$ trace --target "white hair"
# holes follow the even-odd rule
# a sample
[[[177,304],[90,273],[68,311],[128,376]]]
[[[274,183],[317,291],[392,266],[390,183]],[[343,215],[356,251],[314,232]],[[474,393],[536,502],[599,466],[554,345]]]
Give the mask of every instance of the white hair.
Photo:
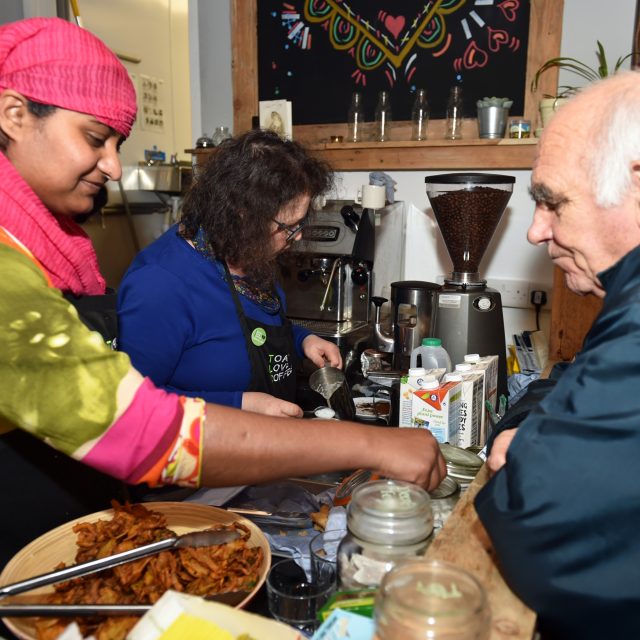
[[[631,185],[631,166],[634,161],[640,161],[640,73],[635,70],[616,74],[623,80],[634,80],[613,88],[611,99],[599,113],[599,125],[593,133],[591,159],[590,176],[594,191],[594,198],[597,205],[606,209],[619,205],[626,195]]]

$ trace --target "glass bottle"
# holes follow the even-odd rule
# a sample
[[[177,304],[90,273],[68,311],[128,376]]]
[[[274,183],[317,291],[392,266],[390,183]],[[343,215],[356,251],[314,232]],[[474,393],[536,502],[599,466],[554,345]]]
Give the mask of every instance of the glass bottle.
[[[222,141],[231,137],[228,126],[217,126],[212,137],[213,142],[214,146],[218,146]]]
[[[213,139],[204,132],[196,141],[196,148],[209,148],[214,146]]]
[[[429,119],[429,108],[426,96],[426,91],[423,89],[418,89],[415,100],[413,105],[411,118],[412,120],[412,140],[419,141],[427,139],[427,127]]]
[[[462,87],[459,85],[455,85],[451,88],[446,110],[446,127],[445,138],[453,140],[462,138],[463,101],[462,96]]]
[[[375,627],[377,640],[424,640],[428,639],[465,640],[485,640],[489,638],[491,614],[485,590],[472,574],[454,565],[438,561],[426,562],[422,559],[409,559],[396,566],[384,578],[375,600]]]
[[[351,105],[348,111],[348,118],[347,122],[348,126],[347,139],[348,142],[361,142],[363,138],[364,114],[362,106],[362,98],[360,93],[354,92],[352,95]]]
[[[382,142],[390,139],[390,125],[392,118],[390,99],[390,94],[386,91],[381,91],[378,96],[378,101],[375,112],[375,121],[376,127],[375,140]]]
[[[406,482],[389,480],[378,480],[364,483],[354,490],[347,511],[347,534],[341,542],[338,552],[338,577],[341,589],[358,589],[378,586],[387,572],[398,562],[406,558],[425,554],[433,528],[433,516],[429,494],[420,487]]]

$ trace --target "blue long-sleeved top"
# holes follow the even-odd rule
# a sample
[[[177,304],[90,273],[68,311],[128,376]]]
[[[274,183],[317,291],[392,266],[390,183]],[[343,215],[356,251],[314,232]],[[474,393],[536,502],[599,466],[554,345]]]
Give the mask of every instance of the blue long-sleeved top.
[[[155,384],[171,391],[225,405],[241,407],[242,394],[249,386],[251,375],[245,340],[227,283],[217,267],[177,235],[177,227],[173,227],[138,254],[123,279],[118,294],[119,335],[117,348],[128,353],[135,368],[152,379]],[[257,304],[240,295],[241,304],[246,315],[266,325],[282,325],[279,313],[270,314]],[[293,325],[297,354],[302,358],[302,341],[310,332]],[[279,289],[280,298],[284,301],[284,293]]]
[[[476,508],[491,537],[509,585],[538,614],[544,639],[640,638],[640,247],[599,276],[606,293],[603,309],[595,321],[580,352],[539,406],[523,421],[508,451],[506,464],[476,497]]]

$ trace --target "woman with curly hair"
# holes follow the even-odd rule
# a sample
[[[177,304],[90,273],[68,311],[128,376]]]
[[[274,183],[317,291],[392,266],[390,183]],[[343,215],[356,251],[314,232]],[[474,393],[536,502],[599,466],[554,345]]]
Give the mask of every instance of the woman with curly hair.
[[[119,296],[119,348],[129,354],[135,366],[163,388],[214,402],[273,415],[300,416],[302,411],[295,403],[297,360],[304,355],[318,366],[342,364],[338,346],[286,321],[283,292],[276,283],[276,257],[300,236],[314,199],[328,191],[332,184],[332,173],[327,165],[308,154],[302,146],[268,131],[251,131],[222,143],[187,195],[181,222],[138,255],[122,281]]]

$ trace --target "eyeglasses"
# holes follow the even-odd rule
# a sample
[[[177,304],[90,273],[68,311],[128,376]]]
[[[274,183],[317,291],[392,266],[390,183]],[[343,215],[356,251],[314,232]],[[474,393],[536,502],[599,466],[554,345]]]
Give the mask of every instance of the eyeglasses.
[[[307,224],[309,220],[309,216],[308,215],[303,218],[295,225],[287,225],[275,219],[272,220],[278,226],[278,230],[286,233],[286,242],[288,243],[292,241],[295,237],[303,228]]]

